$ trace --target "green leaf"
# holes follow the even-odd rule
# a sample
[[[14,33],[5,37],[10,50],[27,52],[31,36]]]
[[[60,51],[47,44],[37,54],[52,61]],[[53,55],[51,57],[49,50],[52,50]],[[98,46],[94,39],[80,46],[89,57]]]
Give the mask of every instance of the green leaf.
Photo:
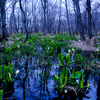
[[[0,80],[2,77],[2,65],[0,65]]]
[[[79,73],[77,73],[74,78],[76,79],[80,78],[81,74]]]
[[[61,52],[58,56],[60,62],[60,66],[63,66],[64,60],[64,58]]]
[[[59,80],[60,78],[60,85],[62,86],[64,78],[64,75],[61,71],[60,76]]]
[[[75,61],[71,61],[70,63],[69,61],[69,65],[73,63],[75,63]]]
[[[66,67],[65,70],[65,84],[69,83],[68,82],[68,67]]]
[[[57,75],[54,75],[52,79],[56,81],[60,79],[59,78]]]
[[[70,54],[68,52],[65,56],[66,65],[68,66],[68,64],[70,60]]]
[[[74,73],[76,74],[75,75],[81,72],[78,71]]]
[[[65,76],[68,76],[68,67],[66,67],[65,70]]]
[[[4,89],[0,90],[0,100],[2,99],[3,90]]]
[[[72,72],[73,76],[75,73],[75,69],[73,67]]]
[[[59,66],[59,64],[56,64],[56,66]]]
[[[66,68],[64,68],[61,73],[64,75],[65,75]]]
[[[10,64],[9,62],[9,72],[12,76],[13,74],[13,63]]]
[[[71,83],[72,84],[76,84],[76,80],[73,80],[72,78]]]
[[[84,89],[83,88],[83,76],[84,70],[82,68],[81,72],[80,81],[80,88]]]
[[[82,68],[81,73],[81,80],[83,80],[83,78],[84,70]]]

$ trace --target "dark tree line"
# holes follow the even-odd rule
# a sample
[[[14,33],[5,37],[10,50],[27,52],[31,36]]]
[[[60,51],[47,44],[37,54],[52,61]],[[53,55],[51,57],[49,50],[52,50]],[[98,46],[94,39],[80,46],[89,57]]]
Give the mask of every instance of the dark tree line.
[[[99,18],[100,14],[98,10],[100,6],[99,2],[95,4],[95,7],[92,7],[91,4],[94,0],[85,0],[87,1],[81,0],[64,0],[66,1],[60,0],[0,0],[0,33],[3,39],[7,39],[8,35],[9,32],[11,35],[17,33],[26,33],[26,37],[24,41],[24,42],[27,41],[28,37],[28,34],[31,33],[35,32],[35,33],[39,32],[43,32],[45,36],[48,33],[54,33],[54,34],[58,33],[69,32],[70,34],[71,35],[79,32],[80,34],[80,38],[83,42],[85,39],[84,34],[88,34],[90,39],[96,34],[96,36],[100,29],[100,28],[99,24],[100,20]],[[81,6],[85,7],[84,8],[83,11],[81,11]],[[70,7],[69,5],[70,1],[72,6]],[[80,5],[80,2],[83,2],[83,5]],[[74,10],[69,10],[72,9]]]

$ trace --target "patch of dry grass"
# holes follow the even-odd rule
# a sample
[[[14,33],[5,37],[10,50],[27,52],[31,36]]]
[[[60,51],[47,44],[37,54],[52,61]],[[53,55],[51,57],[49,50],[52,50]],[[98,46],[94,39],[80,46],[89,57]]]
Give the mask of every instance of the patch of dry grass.
[[[100,43],[96,40],[98,40],[99,37],[100,39],[100,36],[96,36],[91,39],[87,38],[85,39],[87,40],[83,41],[79,42],[79,41],[72,40],[71,43],[72,41],[72,46],[77,48],[78,50],[78,48],[83,50],[81,51],[90,51],[97,52],[97,48],[95,47],[94,46],[96,42],[98,45],[98,47]]]

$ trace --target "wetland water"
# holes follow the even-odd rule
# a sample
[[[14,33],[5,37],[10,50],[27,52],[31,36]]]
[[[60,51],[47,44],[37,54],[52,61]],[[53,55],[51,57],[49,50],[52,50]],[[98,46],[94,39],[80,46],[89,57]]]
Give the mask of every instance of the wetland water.
[[[57,74],[58,76],[59,72],[59,66],[55,65],[59,62],[57,61],[52,61],[52,65],[50,67],[46,66],[42,66],[42,67],[37,66],[39,61],[38,62],[38,58],[36,62],[36,58],[35,57],[31,59],[33,60],[28,60],[28,62],[25,62],[24,58],[23,58],[21,63],[18,64],[18,62],[14,61],[13,60],[14,64],[14,68],[16,71],[19,66],[20,72],[17,77],[14,77],[13,80],[13,84],[14,90],[11,94],[9,91],[7,93],[3,93],[6,94],[6,97],[4,95],[4,98],[9,98],[8,100],[10,99],[11,100],[53,100],[51,99],[55,100],[59,100],[57,91],[53,88],[55,88],[55,84],[54,80],[52,80],[53,75]],[[85,95],[89,97],[91,98],[89,98],[83,97],[82,100],[100,100],[99,95],[100,97],[100,77],[99,75],[95,75],[92,73],[90,73],[89,76],[88,80],[90,80],[90,87],[89,92]],[[27,63],[27,67],[28,69],[25,68],[25,64]],[[75,99],[78,100],[79,100],[79,98]],[[70,100],[69,98],[68,100]]]
[[[58,75],[61,70],[58,64],[59,62],[57,58],[56,60],[57,56],[54,60],[50,59],[51,65],[49,66],[45,66],[45,64],[42,64],[42,66],[39,66],[39,57],[32,57],[32,59],[26,59],[25,55],[20,61],[20,63],[18,60],[14,60],[11,62],[15,64],[13,66],[14,72],[14,74],[17,69],[21,70],[20,71],[20,73],[16,76],[15,74],[13,78],[13,83],[12,87],[9,87],[14,90],[10,90],[3,93],[3,99],[12,100],[59,100],[57,91],[55,90],[56,82],[53,80],[52,79],[53,75]],[[90,98],[88,98],[84,97],[80,98],[77,97],[76,100],[100,100],[100,75],[96,74],[92,72],[89,72],[88,79],[84,74],[84,78],[89,81],[90,85],[90,89],[89,90],[85,95]],[[73,98],[63,98],[63,100],[73,100]],[[64,55],[67,53],[62,49],[61,51],[63,54]],[[70,69],[72,69],[73,65],[72,66],[71,64]],[[73,57],[72,58],[73,60]]]

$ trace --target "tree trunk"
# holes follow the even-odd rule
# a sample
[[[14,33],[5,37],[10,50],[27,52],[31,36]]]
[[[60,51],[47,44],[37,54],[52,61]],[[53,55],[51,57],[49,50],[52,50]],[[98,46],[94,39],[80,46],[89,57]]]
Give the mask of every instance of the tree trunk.
[[[73,0],[75,6],[77,11],[77,22],[80,35],[81,41],[85,41],[84,32],[82,24],[81,15],[79,4],[79,1],[77,0]]]
[[[97,30],[95,26],[96,26],[95,22],[96,21],[92,20],[93,30],[96,36],[97,36]]]
[[[92,27],[91,23],[92,25],[91,20],[91,7],[90,0],[87,0],[86,4],[87,2],[87,6],[88,18],[88,32],[89,38],[90,40],[93,36],[92,35]]]
[[[77,11],[75,5],[74,6],[75,18],[75,30],[73,34],[76,33],[78,33],[78,28],[77,15]]]
[[[44,0],[44,35],[46,35],[46,0]]]
[[[67,3],[67,0],[65,0],[65,4],[67,15],[68,26],[68,30],[71,36],[71,31],[70,27],[69,16]]]
[[[87,12],[85,10],[85,14],[84,23],[85,21],[84,26],[84,31],[87,35]]]
[[[0,9],[0,37],[2,33],[1,22],[1,7]]]
[[[6,25],[6,15],[5,6],[6,0],[0,0],[1,13],[2,25],[2,37],[3,39],[7,39],[8,35]]]
[[[46,14],[47,4],[46,6],[47,0],[44,0],[44,2],[43,4],[43,0],[41,0],[41,2],[44,14],[44,30],[43,28],[44,32],[44,35],[46,35],[47,28],[46,25]]]
[[[12,36],[12,33],[18,32],[17,26],[16,23],[16,18],[14,12],[16,3],[18,2],[15,0],[16,1],[12,1],[12,12],[10,18],[10,29],[11,27],[10,32]]]
[[[20,23],[19,25],[20,22],[19,21],[20,17],[18,13],[18,19],[17,17],[18,23],[17,28],[18,30],[18,34],[19,32]]]
[[[25,43],[27,41],[28,37],[27,25],[27,21],[26,14],[22,7],[21,0],[19,0],[20,7],[22,14],[23,12],[24,20],[24,24],[26,35],[26,37],[24,41],[22,42]]]
[[[60,8],[59,12],[59,16],[58,29],[58,35],[60,33],[61,25],[61,8],[62,0],[59,0]]]

